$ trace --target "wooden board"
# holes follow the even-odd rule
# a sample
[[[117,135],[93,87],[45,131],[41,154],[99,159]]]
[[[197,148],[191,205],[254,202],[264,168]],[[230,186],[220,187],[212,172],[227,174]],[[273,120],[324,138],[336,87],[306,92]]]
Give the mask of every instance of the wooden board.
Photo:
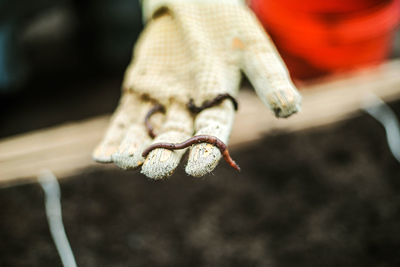
[[[271,131],[295,131],[330,124],[345,119],[359,111],[367,95],[371,92],[389,101],[400,97],[400,60],[395,60],[380,66],[322,80],[300,86],[303,97],[303,107],[302,112],[288,119],[276,119],[271,113],[250,90],[242,90],[239,97],[240,109],[237,114],[230,144],[233,149],[257,140]],[[101,116],[78,122],[73,122],[0,140],[0,185],[4,186],[12,184],[34,181],[38,173],[43,169],[50,169],[60,178],[75,174],[85,168],[92,167],[99,167],[111,168],[113,164],[103,165],[93,162],[90,155],[92,150],[100,140],[108,124],[109,116]]]

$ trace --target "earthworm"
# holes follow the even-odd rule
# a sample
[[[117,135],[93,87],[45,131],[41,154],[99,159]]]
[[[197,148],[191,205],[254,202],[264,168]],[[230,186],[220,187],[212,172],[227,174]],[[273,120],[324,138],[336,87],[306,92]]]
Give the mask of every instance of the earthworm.
[[[181,143],[167,143],[165,142],[152,144],[148,148],[143,151],[142,155],[145,159],[149,153],[153,150],[157,148],[163,148],[171,150],[177,150],[186,148],[194,144],[204,143],[208,143],[217,147],[220,151],[226,162],[232,167],[238,171],[240,171],[240,168],[231,157],[227,148],[227,147],[221,140],[214,136],[206,135],[198,135],[192,137],[185,141]]]
[[[152,115],[158,112],[160,112],[164,113],[165,111],[165,109],[163,105],[159,104],[155,104],[148,112],[145,117],[145,121],[144,121],[148,135],[152,138],[155,138],[154,128],[152,126],[150,122],[150,119]]]
[[[193,99],[190,99],[189,103],[187,105],[188,108],[191,112],[196,114],[201,112],[203,110],[212,107],[221,103],[226,99],[232,100],[231,101],[236,111],[238,108],[238,103],[234,97],[227,93],[224,94],[221,94],[217,95],[214,99],[205,101],[201,106],[196,106]]]

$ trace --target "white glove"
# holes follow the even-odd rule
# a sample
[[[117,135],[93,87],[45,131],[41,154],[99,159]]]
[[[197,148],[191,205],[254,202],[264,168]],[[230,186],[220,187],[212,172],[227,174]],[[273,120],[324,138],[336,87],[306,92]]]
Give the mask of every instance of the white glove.
[[[185,0],[143,0],[143,7],[147,25],[135,47],[133,59],[126,72],[123,87],[123,95],[105,137],[93,153],[94,159],[100,162],[113,162],[122,168],[129,169],[142,166],[142,173],[152,178],[161,178],[171,175],[178,165],[185,150],[171,150],[160,148],[155,149],[149,153],[146,159],[141,154],[151,144],[162,142],[177,143],[182,142],[195,135],[210,135],[216,137],[227,145],[234,118],[234,106],[232,101],[226,100],[195,115],[188,110],[187,105],[191,99],[199,106],[221,94],[228,94],[233,97],[237,97],[241,76],[241,70],[245,73],[263,102],[279,117],[287,117],[299,110],[301,98],[291,81],[283,62],[255,15],[241,1],[227,0]],[[215,168],[221,157],[221,151],[216,147],[207,143],[192,145],[186,169],[187,174],[194,176],[203,176]],[[148,135],[143,118],[156,103],[163,105],[166,115],[158,113],[152,116],[150,121],[157,136],[153,139]]]

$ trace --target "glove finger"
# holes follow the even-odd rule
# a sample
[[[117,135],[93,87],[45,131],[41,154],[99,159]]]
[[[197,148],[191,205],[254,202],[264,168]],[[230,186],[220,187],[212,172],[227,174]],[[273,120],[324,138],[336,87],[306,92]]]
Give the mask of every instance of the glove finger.
[[[179,143],[185,141],[193,135],[193,120],[191,115],[184,104],[173,103],[168,107],[166,115],[165,122],[161,129],[161,133],[154,139],[152,143],[168,142],[169,143]],[[156,179],[160,179],[171,175],[178,165],[186,149],[172,151],[167,149],[157,148],[150,152],[145,161],[142,167],[142,173],[150,178]]]
[[[112,161],[119,167],[126,170],[136,168],[143,164],[144,160],[140,152],[147,147],[151,143],[151,139],[147,133],[145,128],[142,124],[138,123],[134,123],[128,130],[120,145],[118,149],[112,156]]]
[[[139,100],[136,95],[127,93],[122,96],[118,107],[112,116],[110,124],[102,140],[95,149],[92,154],[93,159],[98,162],[104,163],[108,163],[112,162],[112,154],[116,152],[128,129],[133,122],[137,119],[137,115],[143,107],[140,104]]]
[[[115,164],[119,167],[125,169],[133,169],[138,167],[142,165],[145,159],[142,156],[142,151],[151,143],[152,139],[149,134],[148,130],[145,124],[145,118],[148,113],[153,109],[154,105],[148,102],[140,102],[141,108],[137,115],[138,120],[137,120],[131,124],[119,146],[117,151],[112,155],[112,159]],[[152,114],[150,122],[153,128],[157,131],[162,123],[164,115],[160,113],[157,113],[153,115]]]
[[[243,45],[242,69],[255,89],[264,104],[274,111],[277,117],[287,117],[300,110],[301,102],[301,97],[297,90],[293,84],[284,63],[275,47],[258,22],[254,21],[246,34]]]
[[[205,110],[198,114],[195,120],[195,128],[196,132],[195,135],[209,135],[217,137],[226,144],[227,144],[234,120],[234,109],[233,104],[229,101],[225,100],[224,102],[217,106]],[[222,155],[221,154],[218,148],[210,144],[204,143],[199,143],[201,144],[194,145],[191,150],[189,156],[188,163],[185,170],[187,174],[197,177],[201,177],[210,172],[216,167]]]

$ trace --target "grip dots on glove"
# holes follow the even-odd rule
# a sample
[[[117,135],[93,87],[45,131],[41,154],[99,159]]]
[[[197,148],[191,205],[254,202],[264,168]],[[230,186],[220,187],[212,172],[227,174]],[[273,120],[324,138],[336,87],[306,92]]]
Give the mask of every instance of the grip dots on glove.
[[[175,150],[184,149],[194,144],[204,143],[208,143],[214,145],[219,149],[225,160],[229,165],[238,171],[240,171],[240,167],[236,163],[231,157],[228,150],[226,145],[222,141],[216,137],[208,135],[197,135],[199,136],[194,136],[181,143],[167,143],[165,142],[152,144],[148,148],[143,151],[142,155],[145,159],[149,153],[153,150],[157,148],[164,148],[170,150]]]
[[[230,94],[226,93],[227,94],[221,94],[217,95],[214,99],[205,101],[203,103],[201,106],[196,106],[193,99],[190,99],[189,103],[187,105],[188,108],[191,112],[196,114],[201,112],[203,110],[221,104],[225,99],[229,99],[232,103],[234,107],[235,110],[238,110],[238,103],[236,99],[232,96]]]

